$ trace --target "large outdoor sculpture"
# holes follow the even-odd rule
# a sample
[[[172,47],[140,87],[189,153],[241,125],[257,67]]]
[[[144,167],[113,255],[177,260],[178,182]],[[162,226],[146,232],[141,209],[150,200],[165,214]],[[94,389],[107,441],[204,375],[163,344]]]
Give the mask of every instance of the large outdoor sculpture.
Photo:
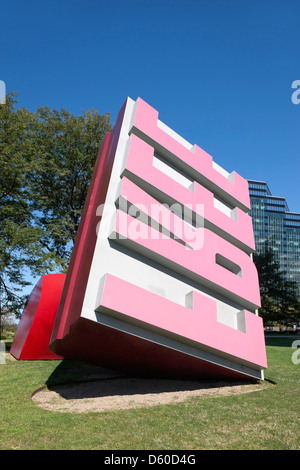
[[[196,145],[192,146],[158,119],[158,112],[140,98],[135,102],[128,98],[120,111],[117,122],[112,132],[108,134],[100,149],[55,320],[49,347],[52,352],[65,358],[77,359],[138,375],[163,377],[261,379],[267,366],[262,319],[257,315],[260,299],[258,275],[250,254],[255,250],[247,181],[235,172],[229,174],[215,163],[210,155]]]

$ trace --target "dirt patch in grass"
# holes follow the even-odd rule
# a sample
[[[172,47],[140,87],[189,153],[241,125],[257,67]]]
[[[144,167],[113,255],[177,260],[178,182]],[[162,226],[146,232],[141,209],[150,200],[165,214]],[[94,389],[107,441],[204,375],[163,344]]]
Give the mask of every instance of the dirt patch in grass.
[[[208,394],[218,396],[256,392],[264,389],[270,385],[265,382],[252,383],[224,382],[209,382],[178,380],[163,380],[135,378],[115,376],[87,382],[47,387],[35,391],[32,395],[33,401],[39,406],[46,410],[58,412],[84,413],[89,412],[102,412],[114,410],[148,407],[182,402],[190,398]]]
[[[9,353],[6,352],[4,357],[5,359],[5,363],[6,361],[10,361],[12,362],[17,361],[17,359]]]

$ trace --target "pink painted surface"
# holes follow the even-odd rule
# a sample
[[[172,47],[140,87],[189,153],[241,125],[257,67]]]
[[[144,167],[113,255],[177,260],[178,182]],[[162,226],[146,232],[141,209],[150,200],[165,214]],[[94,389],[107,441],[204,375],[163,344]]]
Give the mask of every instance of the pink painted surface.
[[[254,370],[266,367],[262,320],[246,309],[255,309],[260,306],[260,298],[257,271],[249,255],[254,249],[254,240],[251,219],[245,212],[250,209],[248,182],[234,172],[229,179],[214,168],[211,156],[197,146],[189,150],[157,125],[158,113],[142,100],[138,99],[130,138],[128,154],[123,173],[120,177],[121,185],[115,188],[117,197],[128,199],[131,204],[144,204],[148,211],[153,203],[158,204],[157,195],[166,195],[171,201],[186,205],[204,205],[204,217],[208,228],[194,228],[171,212],[164,227],[180,237],[179,241],[166,237],[158,237],[159,232],[119,210],[116,211],[115,227],[109,238],[121,235],[119,242],[149,258],[183,275],[208,287],[214,292],[239,303],[245,310],[246,333],[231,328],[217,321],[216,302],[197,293],[193,292],[193,310],[182,306],[106,274],[101,307],[114,316],[121,315],[128,323],[141,322],[146,330],[156,328],[170,335],[174,335],[184,343],[189,341],[215,352],[216,356],[226,356],[238,364],[254,364]],[[92,263],[101,263],[101,259],[93,260],[96,246],[97,207],[105,201],[119,139],[125,104],[114,129],[107,137],[99,153],[74,248],[49,346],[53,352],[68,357],[126,370],[141,371],[148,369],[153,374],[167,374],[168,368],[176,377],[176,372],[187,376],[200,377],[202,372],[206,376],[243,376],[243,372],[228,370],[221,365],[208,362],[134,336],[81,316]],[[153,165],[153,147],[176,167],[195,179],[192,189],[186,188]],[[213,191],[236,207],[237,220],[232,219],[214,207]],[[235,274],[219,264],[221,258],[225,263],[241,267],[241,276]],[[186,233],[193,234],[197,240],[202,240],[201,246],[194,247]],[[92,297],[97,295],[99,283],[97,279],[90,284],[93,288]],[[147,236],[135,238],[138,229]],[[167,215],[168,209],[162,207],[162,212]]]
[[[255,245],[251,217],[237,206],[236,210],[237,221],[226,215],[214,206],[214,194],[196,181],[194,181],[192,189],[186,188],[166,174],[153,166],[154,148],[136,136],[131,134],[129,149],[124,173],[129,179],[138,177],[140,185],[151,185],[153,191],[159,191],[168,196],[171,200],[175,202],[179,201],[182,205],[192,205],[195,209],[197,205],[204,205],[204,218],[214,226],[222,230],[223,233],[228,234],[231,240],[236,243],[236,240],[249,254],[255,250]],[[247,200],[247,196],[244,189],[245,185],[240,177],[238,179],[242,199]],[[193,156],[193,164],[196,165],[197,157]],[[215,170],[211,170],[210,177],[214,177]],[[234,191],[235,199],[238,195],[238,191]]]
[[[110,237],[136,251],[164,265],[169,266],[176,271],[213,289],[251,309],[257,309],[260,305],[260,297],[258,277],[256,267],[249,256],[233,245],[207,229],[201,227],[203,239],[203,248],[198,250],[187,249],[185,246],[170,238],[157,239],[157,231],[151,227],[139,221],[140,230],[133,230],[137,225],[137,220],[129,215],[118,210],[113,231]],[[221,255],[241,268],[242,276],[235,274],[216,262],[216,254]],[[189,240],[183,237],[183,241],[189,242]],[[171,217],[176,217],[171,212]],[[133,237],[136,233],[138,237]]]
[[[215,352],[222,352],[227,357],[234,357],[263,368],[267,367],[264,337],[261,318],[245,310],[246,333],[242,332],[218,322],[217,315],[216,302],[200,293],[193,291],[193,297],[192,308],[185,307],[109,274],[105,278],[104,286],[98,311],[112,311],[122,315],[115,315],[121,319],[130,322],[137,320],[143,324],[146,329],[150,325],[160,329],[162,334],[170,338],[170,332],[180,339],[187,339],[197,344],[206,346]]]
[[[43,276],[36,285],[23,313],[16,333],[10,351],[11,354],[18,359],[36,360],[53,359],[61,359],[61,357],[53,353],[49,348],[49,343],[63,287],[65,279],[65,274],[52,274]]]
[[[171,153],[175,166],[178,162],[181,167],[192,167],[201,179],[210,181],[216,188],[229,194],[237,203],[242,205],[250,210],[250,199],[247,181],[234,171],[232,177],[234,181],[232,181],[217,171],[213,166],[213,160],[211,156],[197,145],[194,146],[194,151],[188,149],[163,130],[158,127],[158,112],[152,107],[140,98],[138,98],[134,120],[131,132],[144,138],[152,144],[157,143],[157,150],[162,148]]]

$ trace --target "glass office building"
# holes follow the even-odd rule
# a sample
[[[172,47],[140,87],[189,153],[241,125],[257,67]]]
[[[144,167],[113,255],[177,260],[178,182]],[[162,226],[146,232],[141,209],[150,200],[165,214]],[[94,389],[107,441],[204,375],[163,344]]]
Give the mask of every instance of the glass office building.
[[[266,182],[262,182],[253,180],[248,180],[251,205],[251,213],[253,225],[256,249],[256,253],[264,253],[270,249],[274,252],[276,258],[279,263],[282,270],[286,272],[287,279],[298,282],[298,291],[300,294],[300,213],[290,212],[285,198],[272,195]]]

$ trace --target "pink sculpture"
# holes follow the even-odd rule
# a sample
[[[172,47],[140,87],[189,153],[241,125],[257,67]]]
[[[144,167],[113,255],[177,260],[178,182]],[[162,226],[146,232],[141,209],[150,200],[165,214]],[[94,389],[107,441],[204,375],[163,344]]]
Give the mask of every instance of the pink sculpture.
[[[248,214],[250,205],[247,181],[234,172],[229,174],[217,165],[208,154],[199,147],[190,144],[160,121],[157,112],[140,98],[135,102],[128,98],[120,111],[116,126],[106,138],[100,149],[54,325],[49,348],[57,355],[67,358],[82,360],[134,374],[169,377],[263,379],[263,371],[267,366],[262,319],[256,314],[260,304],[258,276],[251,255],[255,248],[251,218]]]

